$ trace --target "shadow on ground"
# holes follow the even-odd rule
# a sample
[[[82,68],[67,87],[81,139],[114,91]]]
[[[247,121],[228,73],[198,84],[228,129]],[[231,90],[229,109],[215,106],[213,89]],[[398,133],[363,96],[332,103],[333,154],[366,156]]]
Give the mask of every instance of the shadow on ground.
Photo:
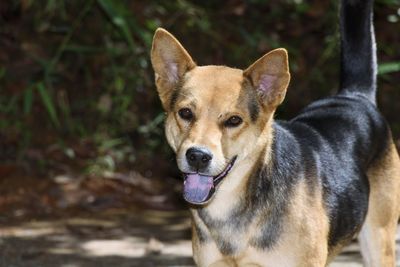
[[[118,266],[193,266],[193,261],[191,257],[190,224],[187,211],[165,211],[115,210],[91,217],[83,217],[65,218],[56,220],[30,221],[0,228],[0,267],[45,267],[54,266],[65,267]]]
[[[172,266],[193,267],[193,263],[190,239],[190,220],[188,211],[183,210],[173,211],[161,211],[133,209],[131,210],[115,209],[91,215],[75,216],[53,220],[33,220],[0,227],[0,267],[87,267],[114,266],[125,267],[145,266],[157,267]],[[362,267],[358,244],[354,242],[329,266],[334,267]]]

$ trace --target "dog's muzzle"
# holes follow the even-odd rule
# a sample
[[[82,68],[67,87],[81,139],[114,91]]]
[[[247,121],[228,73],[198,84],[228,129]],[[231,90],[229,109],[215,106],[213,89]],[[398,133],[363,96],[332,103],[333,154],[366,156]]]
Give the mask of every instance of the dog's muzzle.
[[[217,186],[222,180],[229,173],[233,166],[236,160],[237,156],[235,156],[226,167],[219,175],[215,176],[207,176],[202,174],[196,173],[184,173],[184,186],[183,195],[185,200],[190,203],[198,205],[207,203],[211,198],[215,192]]]

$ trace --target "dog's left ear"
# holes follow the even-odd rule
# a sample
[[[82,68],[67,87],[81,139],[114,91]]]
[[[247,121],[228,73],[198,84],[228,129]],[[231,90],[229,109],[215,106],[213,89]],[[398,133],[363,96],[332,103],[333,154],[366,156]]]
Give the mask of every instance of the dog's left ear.
[[[284,99],[288,85],[290,80],[290,76],[288,62],[288,55],[285,49],[279,48],[281,49],[276,49],[264,55],[244,71],[244,77],[250,81],[251,85],[256,91],[260,98],[263,105],[269,109],[275,109]]]
[[[151,53],[151,60],[155,74],[156,86],[164,109],[168,110],[169,106],[169,101],[174,90],[176,90],[185,73],[195,67],[196,65],[188,53],[174,36],[167,31],[161,28],[157,29],[153,38],[153,41]]]

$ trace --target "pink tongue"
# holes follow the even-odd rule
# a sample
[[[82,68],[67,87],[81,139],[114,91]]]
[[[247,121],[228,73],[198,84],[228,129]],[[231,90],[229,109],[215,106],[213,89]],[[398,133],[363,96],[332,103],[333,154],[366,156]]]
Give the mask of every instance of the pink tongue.
[[[213,187],[213,177],[211,176],[204,176],[197,174],[189,174],[184,182],[184,196],[185,200],[192,203],[199,204],[207,200],[207,196],[208,197],[210,192]]]

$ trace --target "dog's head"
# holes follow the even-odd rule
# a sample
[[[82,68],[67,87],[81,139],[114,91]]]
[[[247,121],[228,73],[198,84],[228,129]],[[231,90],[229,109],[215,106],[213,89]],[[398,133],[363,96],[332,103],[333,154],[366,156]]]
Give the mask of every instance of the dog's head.
[[[194,204],[203,204],[210,200],[217,186],[228,173],[238,164],[250,155],[260,154],[271,130],[272,116],[277,106],[283,101],[290,78],[287,54],[285,49],[276,49],[266,54],[245,70],[236,69],[223,66],[197,66],[183,46],[169,33],[162,29],[158,29],[155,34],[151,54],[151,59],[154,70],[157,89],[163,106],[167,114],[166,123],[166,134],[168,142],[176,154],[178,166],[184,175],[184,196],[187,201]]]

